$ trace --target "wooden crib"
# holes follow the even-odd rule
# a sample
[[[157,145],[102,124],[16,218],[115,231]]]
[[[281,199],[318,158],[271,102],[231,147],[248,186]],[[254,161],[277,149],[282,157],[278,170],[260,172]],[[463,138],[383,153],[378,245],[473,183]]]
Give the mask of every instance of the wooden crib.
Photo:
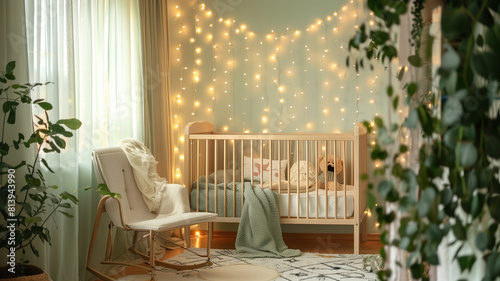
[[[207,122],[192,122],[185,127],[185,158],[184,183],[190,194],[190,202],[192,211],[206,211],[218,213],[215,222],[238,223],[243,207],[245,186],[260,186],[264,188],[271,188],[278,193],[281,224],[346,225],[352,225],[354,229],[354,253],[359,254],[360,239],[366,242],[367,182],[360,177],[367,172],[367,131],[360,123],[355,125],[352,132],[347,133],[311,134],[269,134],[225,133],[214,132],[214,126]]]

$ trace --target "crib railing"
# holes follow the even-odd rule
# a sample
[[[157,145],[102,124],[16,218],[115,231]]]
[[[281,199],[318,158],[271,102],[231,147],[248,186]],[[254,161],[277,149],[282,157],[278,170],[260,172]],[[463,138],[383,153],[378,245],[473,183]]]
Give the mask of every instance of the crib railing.
[[[266,182],[270,187],[277,186],[277,191],[279,195],[283,193],[297,193],[297,216],[290,216],[291,196],[286,197],[288,209],[286,213],[280,213],[281,218],[305,220],[303,219],[349,219],[347,215],[347,198],[351,195],[354,199],[354,217],[366,207],[366,197],[360,203],[360,192],[366,192],[366,186],[360,186],[360,175],[366,172],[366,163],[360,163],[360,157],[366,159],[366,132],[360,132],[359,126],[354,127],[354,133],[322,134],[239,134],[213,133],[213,126],[209,123],[193,123],[196,125],[186,127],[185,170],[185,185],[190,192],[195,188],[198,199],[200,195],[200,177],[205,175],[205,206],[201,206],[197,198],[195,211],[199,211],[203,207],[207,211],[209,206],[208,175],[215,173],[222,172],[223,176],[220,180],[215,175],[213,184],[222,183],[224,187],[222,196],[218,194],[218,188],[214,189],[213,201],[214,211],[227,218],[231,207],[231,217],[236,217],[236,208],[243,208],[244,198],[245,178],[252,186]],[[322,168],[325,173],[325,194],[324,198],[325,218],[319,217],[320,199],[318,175],[320,175],[319,156],[333,155],[334,159],[340,158],[344,164],[341,174],[334,172],[333,181],[327,174],[327,160]],[[301,178],[300,160],[314,165],[314,179],[308,176]],[[237,194],[236,189],[232,194],[232,204],[228,207],[227,188],[229,183],[234,187],[241,182],[241,198],[236,198]],[[299,188],[302,181],[307,188],[312,184],[316,210],[314,216],[310,216],[310,191]],[[300,216],[300,200],[302,195],[306,198],[305,217]],[[285,174],[281,173],[281,167],[277,167],[279,171],[277,175],[272,173],[277,169],[272,165],[281,165],[282,160],[287,160]],[[337,210],[339,199],[342,195],[344,199],[343,216],[339,216]],[[329,215],[329,197],[334,195],[333,216]],[[298,175],[295,188],[290,180],[290,175],[294,172]],[[250,158],[250,176],[245,171],[245,162]],[[337,183],[341,177],[343,184],[342,191]],[[333,191],[328,189],[329,182],[333,182]],[[223,210],[219,210],[219,200],[223,200],[222,205]],[[290,167],[297,163],[295,171]],[[236,206],[239,200],[241,206]],[[305,169],[309,175],[309,168]],[[256,167],[261,171],[255,171]],[[227,171],[231,172],[229,177]]]

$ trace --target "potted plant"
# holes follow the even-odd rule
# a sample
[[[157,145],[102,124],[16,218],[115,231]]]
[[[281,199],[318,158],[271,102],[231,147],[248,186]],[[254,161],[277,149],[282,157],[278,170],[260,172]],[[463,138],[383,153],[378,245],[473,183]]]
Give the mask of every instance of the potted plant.
[[[58,213],[70,218],[73,216],[67,211],[78,203],[77,197],[67,192],[58,192],[58,186],[52,185],[46,182],[41,166],[50,173],[54,173],[44,155],[50,153],[59,153],[66,148],[66,141],[73,136],[72,130],[77,130],[82,124],[77,118],[54,120],[50,119],[49,112],[53,106],[48,102],[42,99],[33,99],[31,95],[34,89],[49,84],[35,83],[16,84],[14,75],[15,61],[7,63],[5,70],[0,72],[0,95],[3,118],[0,128],[0,165],[1,169],[0,210],[4,222],[0,226],[0,247],[7,249],[7,265],[2,267],[0,273],[0,279],[10,279],[35,273],[45,275],[42,270],[33,268],[24,257],[25,251],[31,251],[37,258],[39,254],[35,246],[35,240],[51,244],[51,235],[47,225],[49,218]],[[41,110],[41,114],[33,114],[33,132],[28,136],[18,133],[13,136],[12,132],[16,130],[16,117],[17,109],[22,106],[37,107]],[[14,159],[15,163],[4,161],[13,150],[29,149],[32,153],[30,159]],[[31,276],[27,280],[50,280]],[[11,133],[7,136],[6,130],[9,125]]]
[[[380,239],[387,246],[381,250],[381,256],[386,259],[386,247],[395,247],[407,252],[407,259],[403,263],[415,279],[428,280],[427,268],[444,262],[438,254],[438,247],[456,247],[449,255],[462,273],[467,273],[483,259],[483,265],[479,271],[482,276],[473,276],[479,280],[497,280],[500,276],[500,242],[499,238],[500,208],[500,115],[498,108],[500,73],[500,30],[499,16],[499,0],[471,0],[467,1],[443,1],[440,31],[443,37],[443,51],[438,68],[439,77],[427,77],[431,79],[439,79],[437,90],[427,88],[422,81],[410,81],[399,91],[389,85],[386,93],[396,110],[403,103],[409,113],[402,124],[376,117],[372,126],[371,122],[364,122],[369,130],[375,130],[378,134],[376,144],[372,146],[371,159],[384,162],[384,166],[374,172],[384,177],[375,188],[374,184],[369,185],[372,192],[376,190],[391,207],[387,209],[385,204],[375,204],[374,195],[369,195],[370,206],[376,210],[380,226],[384,229]],[[434,37],[427,36],[423,18],[424,6],[434,4],[420,0],[406,1],[368,0],[367,4],[374,17],[372,24],[362,24],[349,43],[349,49],[362,50],[362,56],[355,58],[355,67],[362,67],[367,62],[376,60],[390,64],[398,57],[397,38],[394,31],[399,25],[401,16],[411,13],[412,23],[410,37],[412,52],[407,61],[424,77],[429,71]],[[421,142],[417,147],[418,165],[409,168],[402,160],[410,148],[400,137],[415,129]],[[391,274],[391,268],[378,272],[380,280],[386,280]],[[385,226],[392,225],[398,230],[395,236],[390,236]],[[400,71],[391,74],[402,80],[405,70],[404,66]]]

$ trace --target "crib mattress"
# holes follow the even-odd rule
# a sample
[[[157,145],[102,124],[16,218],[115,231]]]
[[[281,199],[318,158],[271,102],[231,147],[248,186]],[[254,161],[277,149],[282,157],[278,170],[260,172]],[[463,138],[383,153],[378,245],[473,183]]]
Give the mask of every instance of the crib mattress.
[[[298,216],[302,218],[307,218],[307,202],[309,199],[309,217],[313,217],[316,218],[316,213],[318,213],[318,218],[326,218],[325,215],[328,212],[328,218],[340,218],[344,218],[344,206],[346,206],[345,211],[348,218],[353,216],[354,208],[354,197],[352,192],[348,189],[346,193],[347,200],[345,200],[343,191],[338,191],[336,214],[335,211],[335,203],[336,197],[333,191],[328,191],[328,202],[326,202],[326,191],[322,189],[318,190],[318,194],[319,198],[318,203],[318,207],[316,207],[316,191],[310,191],[308,198],[306,193],[301,193],[298,200],[298,193],[280,193],[280,212],[282,217],[288,217],[288,208],[290,208],[290,217],[295,218]],[[326,206],[328,206],[328,211],[327,210]]]

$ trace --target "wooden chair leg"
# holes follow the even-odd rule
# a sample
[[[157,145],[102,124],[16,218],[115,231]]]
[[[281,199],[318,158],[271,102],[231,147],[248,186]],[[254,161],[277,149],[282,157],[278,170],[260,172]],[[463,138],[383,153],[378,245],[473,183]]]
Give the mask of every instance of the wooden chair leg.
[[[214,224],[213,222],[206,222],[209,224],[208,227],[208,236],[207,236],[208,238],[206,239],[212,240],[213,238],[213,233],[215,229]]]
[[[207,254],[208,262],[210,262],[210,255],[211,243],[213,228],[213,223],[209,222],[207,224],[207,232],[208,230],[207,237]]]
[[[186,226],[185,228],[184,226],[184,236],[185,244],[186,248],[190,248],[191,246],[191,239],[190,226]]]
[[[151,229],[149,233],[150,237],[150,247],[149,251],[150,261],[150,265],[151,279],[149,280],[154,281],[155,279],[155,252],[154,254],[155,248],[155,234]]]
[[[92,235],[89,247],[88,255],[87,260],[87,264],[86,266],[87,270],[96,276],[105,281],[109,281],[116,280],[104,274],[96,269],[90,265],[90,262],[95,244],[96,237],[99,227],[103,211],[104,213],[105,211],[105,205],[106,200],[110,198],[109,196],[104,196],[100,201],[97,210],[96,218],[94,224]],[[106,252],[108,251],[109,245],[107,245],[107,249]]]

